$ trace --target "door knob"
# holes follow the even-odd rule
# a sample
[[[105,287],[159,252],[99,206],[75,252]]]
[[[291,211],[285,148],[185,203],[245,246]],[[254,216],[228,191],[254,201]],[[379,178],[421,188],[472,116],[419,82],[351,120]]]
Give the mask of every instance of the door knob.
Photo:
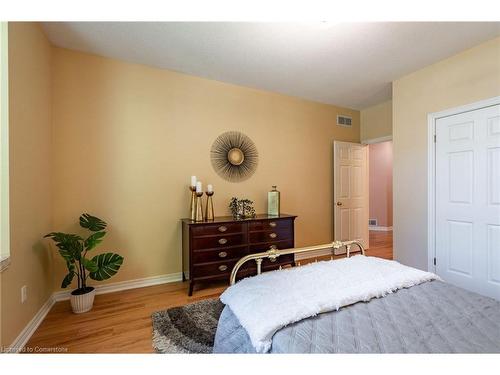
[[[336,205],[338,206],[342,206],[342,202],[337,202]]]

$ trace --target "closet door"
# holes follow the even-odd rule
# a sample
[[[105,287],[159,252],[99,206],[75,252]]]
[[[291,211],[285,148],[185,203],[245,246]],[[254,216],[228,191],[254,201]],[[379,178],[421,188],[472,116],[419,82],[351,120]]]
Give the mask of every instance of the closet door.
[[[500,105],[479,109],[443,118],[436,121],[436,272],[446,281],[475,292],[498,299],[500,298]]]

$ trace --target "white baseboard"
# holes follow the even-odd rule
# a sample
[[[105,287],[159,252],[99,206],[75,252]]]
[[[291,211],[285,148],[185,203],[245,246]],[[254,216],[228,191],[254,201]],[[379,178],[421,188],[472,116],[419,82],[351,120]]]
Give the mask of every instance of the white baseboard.
[[[5,353],[17,353],[21,351],[39,326],[45,318],[48,313],[52,307],[55,303],[54,295],[51,295],[37,313],[21,332],[18,336],[10,346],[11,347],[4,348]]]
[[[126,290],[151,286],[174,282],[182,281],[182,272],[177,273],[163,275],[145,278],[112,283],[104,285],[100,285],[94,286],[96,290],[96,294],[103,294]],[[66,300],[68,300],[70,297],[71,290],[67,291],[63,291],[55,292],[53,296],[56,302]]]
[[[393,227],[392,226],[388,227],[380,226],[369,226],[369,230],[372,231],[392,231],[393,229]]]
[[[52,307],[57,302],[67,300],[69,299],[71,291],[61,291],[53,293],[33,318],[14,341],[10,347],[6,348],[6,352],[11,353],[17,353],[22,350],[33,334],[42,322]],[[95,286],[96,294],[102,294],[126,290],[151,286],[168,283],[182,281],[182,272],[163,275],[108,284],[100,286]]]

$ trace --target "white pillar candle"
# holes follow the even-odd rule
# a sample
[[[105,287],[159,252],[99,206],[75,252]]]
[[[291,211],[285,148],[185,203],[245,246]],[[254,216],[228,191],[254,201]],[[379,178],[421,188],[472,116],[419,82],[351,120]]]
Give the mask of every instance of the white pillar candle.
[[[208,184],[207,187],[207,191],[211,193],[212,191],[213,193],[213,188],[212,184]]]
[[[202,192],[202,185],[201,181],[197,181],[199,182],[196,182],[196,192]]]
[[[191,176],[191,185],[189,186],[194,186],[192,187],[196,186],[197,181],[196,176]]]

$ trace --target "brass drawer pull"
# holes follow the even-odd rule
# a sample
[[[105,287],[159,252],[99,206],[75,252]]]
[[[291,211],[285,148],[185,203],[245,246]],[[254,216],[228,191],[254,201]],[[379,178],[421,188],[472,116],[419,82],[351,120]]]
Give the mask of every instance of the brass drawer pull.
[[[227,231],[227,227],[225,226],[219,226],[218,228],[219,232],[223,232]]]
[[[221,251],[223,252],[219,252],[218,255],[220,258],[225,258],[227,256],[227,252]]]
[[[223,245],[227,243],[228,242],[226,238],[222,238],[218,240],[219,244]]]
[[[226,271],[228,267],[225,265],[221,265],[217,268],[221,271]]]
[[[274,233],[270,233],[269,236],[270,238],[274,238],[273,239],[277,237],[277,234],[273,232]]]
[[[271,245],[269,249],[270,250],[277,250],[277,246],[275,245]],[[277,257],[273,257],[269,258],[270,261],[272,262],[276,262]]]
[[[277,226],[276,222],[271,222],[270,221],[269,226],[274,228],[275,227]]]

